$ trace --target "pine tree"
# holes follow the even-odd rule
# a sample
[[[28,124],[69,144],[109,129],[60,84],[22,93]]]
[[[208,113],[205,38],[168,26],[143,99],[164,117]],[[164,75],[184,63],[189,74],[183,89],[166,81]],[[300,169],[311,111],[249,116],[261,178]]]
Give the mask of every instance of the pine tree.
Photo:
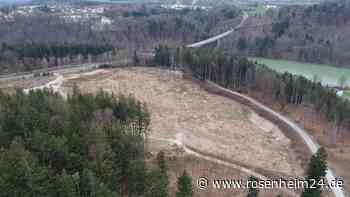
[[[307,176],[306,180],[308,181],[308,185],[311,186],[311,185],[315,186],[315,188],[307,187],[302,194],[301,197],[320,197],[322,192],[320,183],[323,184],[323,181],[322,181],[326,174],[327,166],[327,153],[325,148],[321,147],[311,158],[308,168],[307,172]]]
[[[248,193],[247,197],[257,197],[259,193],[259,189],[257,188],[255,188],[251,185],[253,184],[250,184],[248,189],[249,193]],[[250,176],[248,180],[252,183],[253,182],[257,182],[258,180],[256,177],[252,176]]]
[[[192,180],[191,178],[187,173],[185,169],[183,173],[178,179],[178,190],[176,194],[176,197],[192,197],[193,195]]]
[[[169,180],[168,182],[168,177],[159,170],[151,170],[151,171],[147,173],[146,182],[145,193],[145,197],[167,197],[168,195],[168,186]]]
[[[133,196],[134,195],[139,196],[143,194],[145,190],[145,182],[146,170],[144,161],[133,161],[129,164],[128,169],[127,183],[127,187],[129,194],[129,196]]]
[[[157,155],[157,157],[158,165],[160,169],[163,174],[166,174],[167,169],[166,165],[165,156],[163,151],[160,151]]]
[[[243,51],[247,49],[247,40],[243,37],[244,38],[240,38],[238,42],[237,48],[241,51]]]
[[[84,169],[80,180],[80,185],[81,193],[82,197],[95,197],[96,195],[96,179],[92,171],[88,169]]]
[[[139,65],[140,61],[138,55],[137,56],[137,52],[135,49],[133,59],[134,66],[135,66]]]
[[[68,197],[77,197],[78,195],[78,191],[76,190],[76,186],[74,181],[72,177],[69,174],[68,176],[65,170],[64,170],[61,175],[58,175],[56,179],[57,196]]]

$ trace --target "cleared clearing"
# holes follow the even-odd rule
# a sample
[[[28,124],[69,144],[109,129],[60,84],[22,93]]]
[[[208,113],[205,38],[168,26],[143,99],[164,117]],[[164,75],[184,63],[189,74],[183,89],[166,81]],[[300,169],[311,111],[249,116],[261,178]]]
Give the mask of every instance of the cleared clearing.
[[[171,149],[171,144],[151,139],[170,139],[177,140],[176,136],[182,135],[182,143],[197,150],[263,169],[279,173],[295,176],[302,175],[301,167],[290,150],[290,142],[279,129],[269,122],[236,102],[226,98],[210,94],[203,90],[197,85],[189,81],[183,79],[181,73],[153,68],[148,68],[138,67],[136,68],[130,68],[116,69],[110,72],[93,76],[77,78],[69,80],[64,84],[65,88],[69,88],[73,83],[77,83],[81,90],[87,92],[95,92],[101,89],[118,94],[133,95],[138,99],[146,103],[149,107],[151,114],[150,151],[156,151],[160,149]],[[69,74],[66,78],[72,78]]]

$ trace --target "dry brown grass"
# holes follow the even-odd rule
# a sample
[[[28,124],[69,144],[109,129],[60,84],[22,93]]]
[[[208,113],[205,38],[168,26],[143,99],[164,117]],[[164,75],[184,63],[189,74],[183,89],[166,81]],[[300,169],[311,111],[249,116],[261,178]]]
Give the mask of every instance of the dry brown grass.
[[[175,193],[177,188],[177,178],[182,174],[184,169],[191,175],[194,186],[198,185],[197,184],[197,179],[201,177],[206,177],[210,181],[216,179],[223,179],[246,180],[251,175],[246,174],[234,169],[216,164],[216,163],[201,159],[191,156],[186,156],[167,161],[170,169],[168,173],[171,181],[170,184],[170,196],[175,197]],[[194,197],[244,197],[248,194],[246,189],[216,189],[209,185],[207,190],[201,190],[197,187],[194,187],[195,193]],[[271,190],[261,191],[259,195],[261,197],[272,197],[276,196],[280,193],[282,193],[284,197],[289,197],[290,195],[284,191],[279,190]]]
[[[90,92],[95,92],[101,89],[118,94],[131,94],[148,105],[151,113],[151,131],[150,136],[157,138],[163,138],[176,139],[176,135],[180,133],[184,136],[181,140],[185,143],[202,151],[228,158],[237,161],[261,168],[294,176],[302,174],[301,167],[291,154],[289,141],[279,130],[266,120],[260,117],[236,102],[226,98],[207,93],[198,86],[189,81],[183,79],[181,73],[158,69],[159,68],[145,68],[139,67],[135,68],[114,69],[113,74],[100,75],[95,77],[83,78],[74,80],[83,91]]]

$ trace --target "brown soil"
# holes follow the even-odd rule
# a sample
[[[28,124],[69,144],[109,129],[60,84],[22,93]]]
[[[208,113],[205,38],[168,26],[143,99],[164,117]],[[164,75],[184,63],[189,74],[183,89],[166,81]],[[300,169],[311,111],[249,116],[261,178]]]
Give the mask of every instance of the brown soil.
[[[194,147],[204,153],[215,155],[260,169],[264,169],[285,175],[294,176],[300,176],[304,173],[294,151],[289,139],[285,137],[281,131],[270,122],[252,112],[247,108],[230,99],[208,93],[192,82],[183,79],[181,73],[153,68],[145,68],[139,67],[135,68],[114,69],[112,73],[106,73],[68,80],[64,85],[67,91],[74,82],[85,92],[95,92],[101,89],[118,94],[130,94],[147,104],[151,113],[151,127],[150,138],[176,140],[180,133],[182,143]],[[148,150],[155,153],[161,150],[167,150],[173,153],[182,149],[174,149],[174,143],[167,143],[163,141],[150,140]],[[212,175],[228,175],[218,164],[211,164],[218,169]],[[240,176],[239,172],[232,171],[232,175]],[[192,160],[183,162],[187,165],[191,164]],[[181,169],[177,167],[170,168],[174,171]],[[203,194],[195,193],[199,196],[206,196]],[[65,77],[72,78],[72,74]],[[243,195],[241,191],[238,196]],[[177,158],[176,153],[173,158]],[[244,175],[245,179],[249,175]]]

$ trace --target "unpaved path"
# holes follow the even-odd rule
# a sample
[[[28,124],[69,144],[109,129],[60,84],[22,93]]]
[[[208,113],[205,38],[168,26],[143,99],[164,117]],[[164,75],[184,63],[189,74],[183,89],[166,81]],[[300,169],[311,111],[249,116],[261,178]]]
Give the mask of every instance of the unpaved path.
[[[211,155],[217,155],[230,161],[237,161],[237,163],[250,164],[254,167],[260,169],[294,177],[303,175],[303,171],[298,159],[295,155],[290,140],[286,137],[280,138],[278,134],[274,135],[270,132],[278,132],[273,129],[264,130],[257,125],[252,123],[249,117],[251,113],[249,109],[230,99],[209,93],[190,81],[183,79],[182,74],[178,72],[167,71],[157,68],[136,67],[132,68],[115,69],[111,74],[104,75],[84,77],[70,81],[64,84],[64,88],[70,88],[74,82],[79,87],[82,92],[94,93],[103,90],[115,94],[133,95],[138,100],[146,104],[151,113],[151,123],[149,136],[155,137],[176,139],[176,133],[182,132],[186,137],[186,143],[191,147],[196,147],[199,151],[207,153]],[[157,150],[162,146],[167,150],[167,146],[158,141],[149,146]]]
[[[227,166],[241,171],[245,173],[250,174],[257,177],[261,179],[267,179],[267,177],[253,170],[236,164],[232,162],[230,162],[216,158],[213,157],[194,150],[194,149],[187,146],[184,142],[184,138],[188,137],[179,131],[176,135],[175,139],[150,136],[150,139],[164,141],[176,144],[184,149],[185,152],[189,154],[193,155],[199,158],[214,162],[218,164]],[[69,76],[66,78],[64,77],[60,74],[55,73],[56,79],[52,81],[51,81],[46,84],[45,85],[36,87],[31,89],[36,89],[51,88],[54,92],[58,92],[66,98],[66,94],[62,91],[62,83],[68,79],[74,79],[78,78],[82,76],[88,76],[97,74],[102,71],[100,70],[96,70],[91,72],[80,74],[76,74]],[[291,191],[287,189],[284,190],[289,194],[293,196],[297,196],[296,194]],[[263,129],[269,128],[272,126],[270,125],[265,125],[264,124]],[[28,89],[24,91],[28,92],[30,89]],[[266,129],[269,130],[271,129]]]
[[[56,78],[54,80],[50,81],[44,85],[34,87],[26,89],[24,89],[24,92],[27,93],[31,90],[37,90],[50,89],[54,92],[56,92],[60,94],[63,98],[67,98],[67,94],[62,88],[63,83],[67,80],[74,79],[84,76],[89,76],[94,75],[105,72],[105,69],[99,69],[88,72],[75,74],[74,74],[67,78],[66,78],[60,73],[54,73],[54,75]]]
[[[179,147],[181,147],[186,153],[194,156],[198,158],[206,160],[212,162],[235,169],[258,178],[259,179],[264,180],[268,180],[269,178],[260,173],[257,172],[253,170],[236,164],[232,162],[225,161],[202,153],[197,151],[191,147],[188,147],[184,141],[185,136],[181,133],[177,133],[179,134],[176,134],[176,139],[166,138],[162,138],[150,136],[149,139],[158,141],[163,141],[175,144]],[[296,193],[295,193],[288,189],[284,188],[279,188],[282,190],[287,193],[291,196],[300,196]]]
[[[54,74],[56,78],[53,80],[49,82],[44,85],[31,88],[27,89],[24,89],[24,92],[27,93],[31,90],[37,90],[50,89],[54,92],[58,92],[59,94],[65,98],[66,98],[66,94],[61,90],[61,87],[65,79],[62,74],[56,73]]]
[[[245,95],[223,88],[220,86],[211,82],[207,82],[211,85],[222,91],[224,91],[233,95],[235,95],[245,99],[259,108],[271,114],[284,122],[288,125],[296,132],[300,135],[312,153],[316,153],[320,146],[316,141],[311,138],[311,137],[304,129],[300,128],[297,124],[286,117],[277,112],[274,111],[256,100]],[[336,197],[345,197],[345,194],[342,188],[338,187],[332,187],[331,189]],[[332,170],[328,168],[327,171],[326,177],[328,182],[330,183],[336,180],[335,176]]]

